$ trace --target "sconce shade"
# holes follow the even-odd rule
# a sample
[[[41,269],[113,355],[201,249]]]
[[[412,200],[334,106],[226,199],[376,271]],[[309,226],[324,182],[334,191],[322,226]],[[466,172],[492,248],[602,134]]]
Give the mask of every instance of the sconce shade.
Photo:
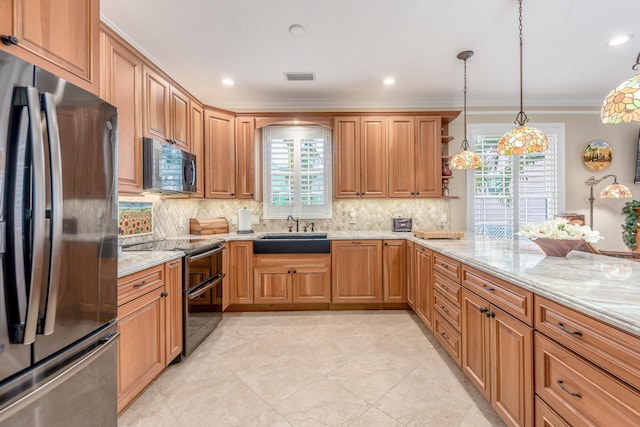
[[[640,74],[629,79],[622,83],[608,94],[605,99],[601,108],[601,122],[607,124],[618,124],[623,122],[628,123],[634,121],[640,121]]]
[[[619,198],[630,198],[633,196],[631,190],[627,186],[614,182],[614,183],[604,188],[600,193],[599,197],[604,199]]]
[[[520,125],[505,133],[499,141],[496,150],[498,155],[528,154],[536,152],[541,152],[547,150],[549,144],[547,138],[542,131],[536,128]]]
[[[456,154],[450,159],[450,165],[451,169],[474,169],[480,167],[482,163],[479,155],[466,149]]]

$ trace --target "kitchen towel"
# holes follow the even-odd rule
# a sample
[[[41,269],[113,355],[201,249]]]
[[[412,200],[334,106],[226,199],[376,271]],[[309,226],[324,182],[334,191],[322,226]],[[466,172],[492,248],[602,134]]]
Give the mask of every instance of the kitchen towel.
[[[242,234],[251,233],[254,231],[251,228],[251,209],[243,208],[238,211],[238,233]]]

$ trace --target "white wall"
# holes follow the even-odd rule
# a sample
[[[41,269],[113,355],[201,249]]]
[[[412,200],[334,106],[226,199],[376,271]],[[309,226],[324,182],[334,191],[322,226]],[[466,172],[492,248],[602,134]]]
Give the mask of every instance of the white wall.
[[[562,112],[533,110],[526,112],[531,120],[528,124],[543,123],[565,123],[565,160],[566,190],[565,211],[583,214],[588,225],[589,221],[589,188],[584,182],[592,175],[598,178],[610,174],[615,174],[621,184],[627,185],[633,193],[636,200],[640,200],[640,184],[633,184],[639,129],[638,123],[633,124],[603,125],[599,119],[599,112],[595,110],[583,110]],[[594,205],[594,228],[606,238],[597,244],[598,249],[628,251],[622,240],[621,227],[624,218],[621,211],[625,203],[632,199],[599,199],[598,195],[601,189],[613,181],[609,178],[593,188],[596,199]],[[460,200],[451,201],[451,229],[466,230],[466,171],[455,171],[450,187],[451,194],[461,196]],[[610,166],[603,171],[595,172],[588,169],[582,162],[582,153],[586,145],[593,140],[604,140],[613,148],[613,159]],[[512,123],[517,112],[515,108],[512,113],[494,113],[479,109],[468,109],[467,124],[482,123]],[[464,136],[462,115],[450,124],[449,133],[456,138],[450,145],[450,153],[459,151],[459,145]]]

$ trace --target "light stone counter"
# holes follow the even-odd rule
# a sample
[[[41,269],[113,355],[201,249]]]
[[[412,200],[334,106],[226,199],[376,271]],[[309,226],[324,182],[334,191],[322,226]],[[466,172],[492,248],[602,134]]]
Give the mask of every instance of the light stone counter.
[[[120,278],[145,269],[176,259],[184,257],[184,252],[180,251],[136,251],[126,252],[121,252],[118,258],[118,278]]]

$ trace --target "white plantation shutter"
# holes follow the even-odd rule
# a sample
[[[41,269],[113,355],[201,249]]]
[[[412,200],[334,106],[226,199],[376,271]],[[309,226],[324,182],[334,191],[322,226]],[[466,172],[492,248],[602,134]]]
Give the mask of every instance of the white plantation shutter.
[[[273,218],[285,218],[289,215],[307,219],[331,217],[331,193],[330,134],[327,129],[319,126],[306,126],[304,127],[267,127],[264,131],[264,170],[268,172],[264,180],[264,217],[268,219]]]
[[[468,171],[468,199],[474,202],[468,204],[471,211],[468,215],[469,229],[473,229],[477,235],[512,239],[522,224],[550,219],[564,208],[564,180],[563,167],[564,125],[535,126],[544,132],[549,141],[549,149],[544,152],[517,156],[498,156],[496,152],[497,142],[512,125],[475,125],[470,128],[472,149],[482,157],[483,167]]]

